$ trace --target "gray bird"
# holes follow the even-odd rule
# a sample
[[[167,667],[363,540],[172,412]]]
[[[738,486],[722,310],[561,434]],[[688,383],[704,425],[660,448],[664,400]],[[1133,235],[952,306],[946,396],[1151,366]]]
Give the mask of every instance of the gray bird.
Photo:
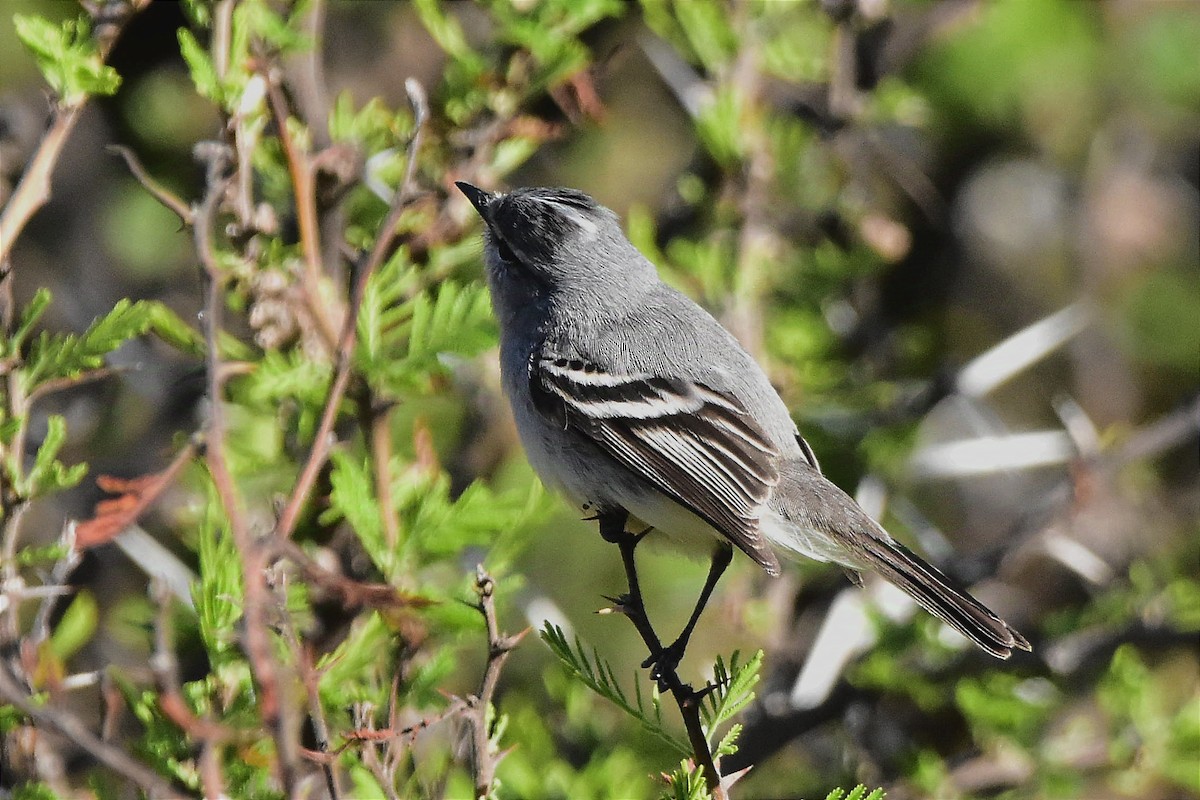
[[[853,571],[874,570],[909,594],[917,603],[996,657],[1008,659],[1014,648],[1031,649],[1025,638],[947,577],[896,541],[845,493],[822,475],[818,462],[765,373],[729,332],[695,302],[660,281],[656,269],[624,235],[616,215],[582,192],[567,188],[524,188],[497,194],[458,182],[484,222],[486,272],[499,329],[501,378],[528,458],[543,482],[604,523],[640,522],[685,551],[713,552],[711,570],[694,612],[679,639],[646,662],[677,663],[709,594],[737,547],[771,575],[780,574],[779,554],[836,563]]]

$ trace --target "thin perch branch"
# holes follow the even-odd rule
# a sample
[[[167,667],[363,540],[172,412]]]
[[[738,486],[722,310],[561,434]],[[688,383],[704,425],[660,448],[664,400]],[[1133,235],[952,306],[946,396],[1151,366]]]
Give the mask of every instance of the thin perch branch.
[[[179,217],[182,223],[188,226],[192,225],[194,218],[193,212],[190,206],[178,196],[168,190],[150,176],[134,152],[129,148],[119,145],[107,145],[106,151],[122,158],[131,174],[145,190],[165,207]]]

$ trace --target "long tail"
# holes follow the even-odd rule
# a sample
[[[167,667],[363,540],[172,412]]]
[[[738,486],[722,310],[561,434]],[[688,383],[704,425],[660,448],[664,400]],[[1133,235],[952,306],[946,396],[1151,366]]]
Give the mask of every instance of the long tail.
[[[1013,649],[1031,650],[1030,644],[1023,636],[967,592],[956,587],[949,578],[896,541],[872,536],[858,552],[866,558],[877,572],[911,596],[916,602],[932,614],[945,622],[992,655],[1002,659],[1010,658]]]
[[[1014,649],[1031,650],[1030,644],[1022,635],[937,569],[894,540],[847,495],[805,462],[791,461],[782,472],[775,496],[777,510],[795,527],[770,537],[775,543],[811,557],[833,561],[858,570],[872,569],[910,595],[918,604],[994,656],[1009,659]]]

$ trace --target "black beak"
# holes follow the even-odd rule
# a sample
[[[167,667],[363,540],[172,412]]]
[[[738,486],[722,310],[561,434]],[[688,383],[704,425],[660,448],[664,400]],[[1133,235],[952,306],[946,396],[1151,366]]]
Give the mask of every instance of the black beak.
[[[494,195],[490,193],[463,181],[456,181],[455,184],[459,189],[469,200],[486,223],[490,220],[490,215],[488,209],[489,202],[493,199]]]

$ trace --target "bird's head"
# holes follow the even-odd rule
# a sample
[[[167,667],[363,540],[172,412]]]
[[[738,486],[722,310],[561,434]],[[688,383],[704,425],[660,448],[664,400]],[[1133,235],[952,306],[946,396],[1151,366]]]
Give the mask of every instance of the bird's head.
[[[471,202],[485,223],[485,258],[493,288],[508,281],[528,282],[534,290],[550,293],[588,293],[606,290],[622,291],[658,280],[655,269],[626,238],[616,215],[583,192],[569,188],[519,188],[506,193],[491,193],[464,182],[457,182],[457,186]]]

